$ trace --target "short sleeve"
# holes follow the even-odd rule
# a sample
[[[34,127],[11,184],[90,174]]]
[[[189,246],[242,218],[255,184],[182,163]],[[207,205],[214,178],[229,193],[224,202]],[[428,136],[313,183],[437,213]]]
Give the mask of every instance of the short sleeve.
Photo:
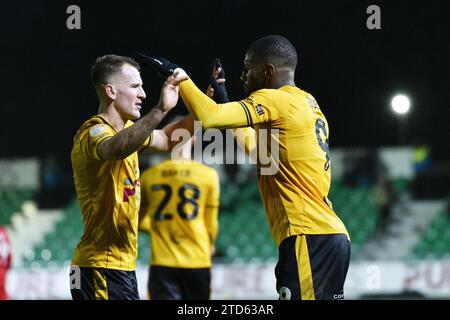
[[[82,155],[89,159],[94,159],[101,160],[98,154],[98,147],[101,142],[115,135],[114,131],[109,125],[105,124],[97,124],[90,127],[86,128],[82,134],[80,141],[80,148]]]

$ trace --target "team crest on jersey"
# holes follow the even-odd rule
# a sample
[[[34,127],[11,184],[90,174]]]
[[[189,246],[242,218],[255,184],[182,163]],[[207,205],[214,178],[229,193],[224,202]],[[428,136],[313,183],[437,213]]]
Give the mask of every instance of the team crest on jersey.
[[[103,133],[106,129],[106,126],[103,124],[97,124],[91,128],[89,132],[91,136],[92,137],[96,137]]]
[[[255,107],[255,109],[258,115],[260,116],[264,114],[264,110],[261,104],[257,104]]]

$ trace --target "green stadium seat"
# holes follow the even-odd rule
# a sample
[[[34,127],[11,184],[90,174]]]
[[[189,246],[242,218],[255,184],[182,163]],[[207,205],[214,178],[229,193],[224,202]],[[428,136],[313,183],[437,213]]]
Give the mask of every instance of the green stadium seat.
[[[36,190],[29,188],[25,188],[17,189],[19,188],[2,187],[0,190],[0,225],[8,225],[12,222],[10,221],[12,214],[21,211],[21,207],[24,201],[33,199]]]
[[[438,215],[432,223],[423,234],[421,239],[414,249],[411,252],[410,256],[414,258],[422,258],[445,259],[450,257],[450,214],[445,211]]]
[[[222,189],[222,198],[227,199],[221,203],[226,203],[228,207],[222,208],[219,216],[220,222],[220,230],[217,243],[217,247],[224,251],[227,259],[231,261],[253,261],[259,260],[264,261],[277,258],[278,252],[268,227],[263,204],[258,191],[256,181],[252,186],[251,181],[237,193],[235,187]],[[371,237],[374,231],[378,216],[378,212],[371,198],[371,190],[367,188],[350,188],[338,182],[332,185],[329,198],[333,203],[333,208],[346,225],[352,239],[352,257],[357,256],[358,248]]]
[[[268,226],[264,207],[258,190],[256,178],[243,186],[229,184],[222,186],[221,199],[221,205],[219,215],[219,232],[216,245],[221,261],[228,262],[256,262],[275,261],[278,257],[278,251]],[[373,233],[378,215],[377,210],[371,199],[371,194],[368,188],[353,189],[338,182],[332,185],[329,198],[333,203],[334,210],[346,225],[352,239],[352,258],[357,257],[359,248]],[[80,209],[75,199],[64,210],[64,218],[57,223],[53,232],[47,235],[43,243],[36,245],[34,258],[30,257],[24,259],[23,263],[30,266],[35,262],[44,265],[51,263],[65,263],[71,259],[74,249],[81,237],[83,230]],[[148,265],[150,254],[149,236],[143,233],[139,233],[138,263]],[[42,260],[41,252],[46,249],[51,252],[51,259],[47,261]],[[441,231],[445,238],[450,237],[450,232]],[[426,252],[427,244],[423,244],[420,250]]]

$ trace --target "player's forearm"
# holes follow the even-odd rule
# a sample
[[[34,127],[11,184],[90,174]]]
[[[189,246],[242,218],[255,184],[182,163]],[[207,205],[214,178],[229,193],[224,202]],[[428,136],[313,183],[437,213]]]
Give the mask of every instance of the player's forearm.
[[[194,129],[194,120],[193,116],[190,114],[180,120],[172,122],[168,124],[164,127],[162,129],[166,134],[167,136],[171,137],[173,132],[178,129],[185,129],[189,131],[192,136]]]
[[[169,151],[169,139],[165,133],[161,130],[153,130],[153,134],[151,144],[146,148],[141,151],[144,153],[159,151],[165,152]]]
[[[218,232],[218,226],[214,231],[209,233],[210,242],[212,243],[216,243],[215,242],[217,238]]]
[[[201,121],[204,129],[213,128],[217,128],[221,129],[228,128],[244,127],[252,125],[248,112],[244,111],[244,107],[247,108],[240,102],[231,102],[222,104],[218,104],[211,99],[197,88],[191,80],[186,80],[180,84],[180,94],[186,106],[196,119]]]
[[[151,229],[149,224],[141,223],[140,223],[138,227],[138,230],[141,232],[148,234],[150,234]]]
[[[231,102],[222,104],[218,104],[211,99],[197,88],[191,80],[185,80],[180,85],[180,95],[189,110],[194,117],[202,122],[202,126],[206,129],[211,128],[217,128],[221,129],[228,128],[246,127],[254,124],[247,108],[243,102]]]
[[[176,130],[180,129],[184,130],[189,137],[193,136],[194,132],[194,119],[192,115],[189,115],[181,120],[172,122],[167,125],[163,128],[159,130],[154,130],[151,144],[144,152],[147,150],[152,151],[161,151],[165,152],[170,151],[179,143],[179,137],[177,134]]]
[[[178,134],[185,134],[182,132],[177,132],[177,130],[183,130],[188,132],[190,137],[194,135],[194,119],[193,115],[189,114],[189,115],[182,119],[182,120],[170,123],[162,129],[168,138],[168,148],[170,152],[180,141],[179,137],[180,138]]]
[[[138,150],[164,117],[168,113],[163,111],[156,105],[148,114],[131,126],[122,130],[112,138],[106,141],[99,146],[101,158],[106,160],[113,159],[115,160],[120,159],[124,159],[134,152]]]
[[[151,219],[149,215],[147,213],[148,211],[147,206],[143,205],[142,205],[139,212],[139,217],[138,230],[145,233],[150,234],[151,228]]]
[[[208,233],[211,243],[215,242],[217,238],[219,228],[218,217],[218,207],[210,207],[206,210],[205,214],[206,218],[206,222]]]
[[[191,79],[184,81],[180,84],[180,95],[189,111],[193,114],[196,119],[201,121],[203,126],[206,127],[210,118],[214,116],[214,114],[218,112],[220,108],[218,104],[201,91],[193,82]]]

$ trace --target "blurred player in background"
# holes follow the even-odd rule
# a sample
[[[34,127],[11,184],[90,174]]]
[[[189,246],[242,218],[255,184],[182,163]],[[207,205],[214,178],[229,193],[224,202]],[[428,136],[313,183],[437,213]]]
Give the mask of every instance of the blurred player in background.
[[[141,187],[142,193],[140,230],[149,233],[151,237],[151,257],[149,274],[148,289],[149,298],[156,300],[206,300],[210,298],[211,268],[211,257],[214,252],[214,244],[218,231],[218,211],[220,194],[219,187],[219,176],[216,170],[191,159],[189,147],[186,143],[187,148],[181,150],[179,157],[164,161],[157,165],[148,169],[142,174]]]
[[[137,152],[153,149],[169,151],[171,147],[169,138],[171,130],[179,125],[187,127],[192,126],[192,119],[172,124],[161,130],[154,130],[167,113],[177,104],[179,88],[167,81],[163,84],[158,104],[139,120],[141,116],[142,101],[146,98],[140,73],[140,65],[130,58],[114,55],[106,55],[97,59],[91,70],[91,77],[100,102],[99,112],[84,123],[75,136],[71,157],[76,190],[83,216],[84,232],[81,240],[76,249],[72,260],[71,277],[71,292],[73,299],[139,299],[135,270],[137,254],[138,217],[140,202],[140,186],[138,157]]]
[[[7,229],[0,225],[0,300],[8,300],[9,298],[6,288],[6,282],[8,270],[10,269],[12,261],[11,244],[7,233]]]
[[[220,187],[219,176],[216,170],[191,159],[191,143],[186,143],[174,157],[146,170],[141,177],[142,198],[140,214],[140,230],[149,233],[151,237],[151,256],[148,286],[149,299],[160,300],[205,300],[210,299],[211,289],[211,257],[216,249],[214,245],[218,232],[218,214],[220,194]],[[207,95],[219,101],[228,99],[222,87],[224,79],[218,79],[220,62],[216,61],[207,91]]]
[[[345,226],[333,210],[327,196],[330,188],[331,176],[329,149],[329,128],[326,119],[313,96],[297,87],[294,80],[297,63],[297,51],[286,38],[279,36],[266,36],[252,43],[246,54],[241,79],[248,97],[240,101],[218,104],[201,92],[182,69],[174,69],[179,72],[173,83],[180,83],[180,94],[187,107],[197,120],[201,120],[204,128],[223,128],[254,127],[258,134],[256,143],[259,154],[260,150],[270,151],[271,163],[276,165],[278,170],[272,174],[261,174],[263,168],[259,156],[257,165],[260,191],[265,205],[268,223],[275,241],[279,249],[279,258],[275,271],[277,282],[276,286],[280,299],[344,299],[344,284],[350,260],[350,240]],[[264,128],[272,135],[272,129],[278,130],[278,137],[270,136],[264,142],[258,133]],[[275,139],[279,147],[279,156],[271,153],[271,139]]]

